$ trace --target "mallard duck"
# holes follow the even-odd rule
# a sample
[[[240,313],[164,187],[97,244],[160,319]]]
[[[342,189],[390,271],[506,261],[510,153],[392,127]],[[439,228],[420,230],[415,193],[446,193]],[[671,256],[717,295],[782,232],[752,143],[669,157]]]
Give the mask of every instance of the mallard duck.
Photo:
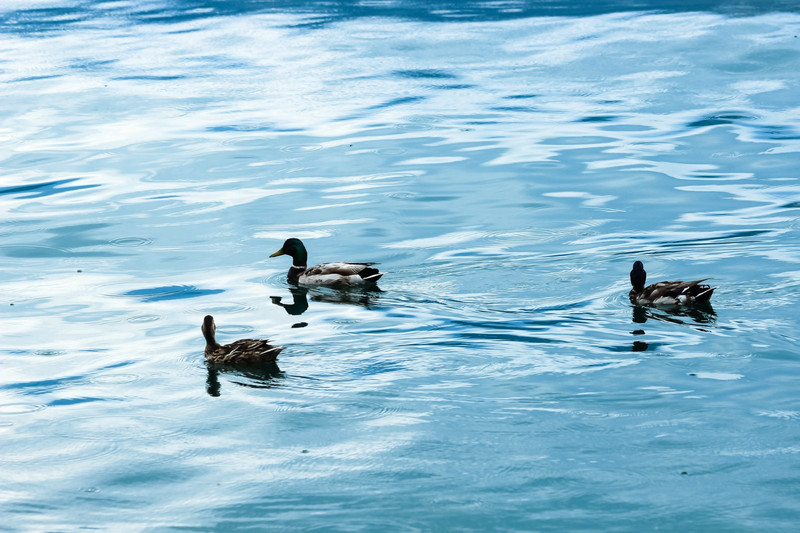
[[[630,299],[632,303],[642,305],[689,305],[708,302],[716,288],[702,283],[709,278],[692,281],[662,281],[645,287],[646,275],[642,261],[635,261],[630,274],[630,279],[633,287],[629,294]]]
[[[288,238],[280,249],[269,256],[276,257],[282,255],[290,255],[293,259],[293,263],[288,272],[288,281],[293,284],[309,285],[342,286],[360,287],[373,285],[384,275],[376,268],[372,268],[373,262],[365,263],[339,262],[322,263],[309,268],[307,264],[307,252],[303,242],[296,238]]]
[[[258,340],[248,339],[238,340],[230,344],[222,345],[216,342],[215,337],[216,326],[212,315],[207,315],[204,319],[201,329],[206,340],[205,357],[207,362],[226,365],[251,365],[261,363],[274,362],[283,347],[270,345],[267,340]]]

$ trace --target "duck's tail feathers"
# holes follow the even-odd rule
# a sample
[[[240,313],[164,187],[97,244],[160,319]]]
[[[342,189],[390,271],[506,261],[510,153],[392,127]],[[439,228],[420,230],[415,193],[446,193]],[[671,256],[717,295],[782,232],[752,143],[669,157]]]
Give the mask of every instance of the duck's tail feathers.
[[[709,301],[714,291],[717,287],[709,287],[695,296],[695,300],[698,301]]]
[[[375,268],[367,267],[360,271],[359,275],[364,281],[374,283],[378,281],[383,275],[379,270]]]

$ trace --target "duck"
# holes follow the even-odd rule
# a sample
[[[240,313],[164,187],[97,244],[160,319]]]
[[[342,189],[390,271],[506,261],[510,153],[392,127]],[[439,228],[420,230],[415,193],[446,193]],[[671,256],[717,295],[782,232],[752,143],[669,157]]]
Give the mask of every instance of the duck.
[[[637,260],[633,264],[630,274],[631,283],[633,287],[629,294],[630,302],[640,305],[685,306],[696,304],[708,303],[716,287],[711,287],[703,282],[711,278],[689,281],[662,281],[645,287],[646,275],[642,262]]]
[[[351,262],[332,262],[319,264],[308,268],[307,263],[307,251],[301,240],[296,238],[288,238],[280,249],[271,254],[270,258],[285,255],[292,257],[293,263],[289,270],[287,278],[288,282],[295,285],[346,287],[373,287],[383,274],[377,268],[373,268],[374,262],[359,263]]]
[[[283,347],[272,345],[266,340],[242,339],[229,344],[221,345],[215,340],[216,325],[212,316],[207,314],[204,319],[201,329],[206,341],[205,356],[206,362],[224,365],[250,365],[275,362],[279,353],[283,350]]]

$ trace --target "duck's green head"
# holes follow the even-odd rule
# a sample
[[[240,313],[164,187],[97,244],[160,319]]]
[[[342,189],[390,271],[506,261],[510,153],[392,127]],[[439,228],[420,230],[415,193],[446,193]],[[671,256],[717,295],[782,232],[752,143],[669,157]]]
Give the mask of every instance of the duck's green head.
[[[290,255],[293,259],[293,264],[296,266],[307,266],[307,252],[302,242],[296,238],[289,238],[284,243],[281,249],[270,255],[270,257],[276,257],[282,255]]]

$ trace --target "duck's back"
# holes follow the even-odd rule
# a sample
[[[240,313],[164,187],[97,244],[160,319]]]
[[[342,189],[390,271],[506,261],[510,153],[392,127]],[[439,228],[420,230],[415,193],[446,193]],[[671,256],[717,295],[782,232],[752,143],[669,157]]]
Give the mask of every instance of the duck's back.
[[[364,263],[342,262],[332,262],[316,265],[308,268],[299,275],[299,282],[311,285],[362,285],[368,283],[374,283],[378,281],[382,275],[377,268],[372,268],[372,266],[378,263],[370,262]]]
[[[207,348],[206,353],[206,360],[212,362],[222,364],[252,364],[276,361],[278,355],[283,348],[278,346],[271,345],[267,340],[249,339],[242,339],[226,345],[220,346],[214,349]]]
[[[648,286],[638,293],[634,289],[630,293],[630,298],[637,303],[644,304],[667,305],[684,305],[699,302],[703,302],[708,301],[711,297],[715,288],[703,283],[706,279],[687,281],[663,281]]]

